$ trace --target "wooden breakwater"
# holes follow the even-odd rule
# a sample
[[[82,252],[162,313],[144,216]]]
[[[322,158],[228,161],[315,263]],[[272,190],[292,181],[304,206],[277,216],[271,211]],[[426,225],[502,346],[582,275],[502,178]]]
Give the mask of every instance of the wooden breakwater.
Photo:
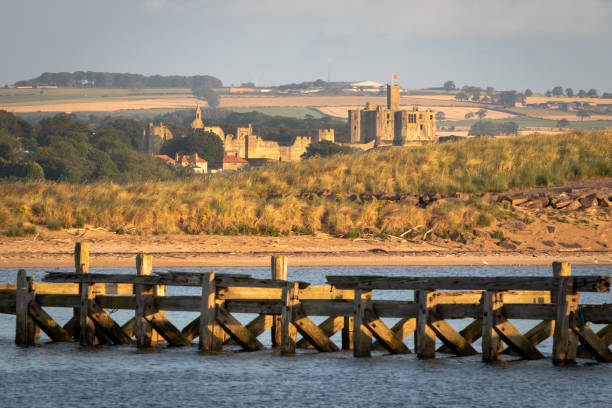
[[[311,285],[306,282],[287,281],[287,257],[281,256],[271,257],[272,279],[255,279],[248,275],[180,272],[152,272],[152,256],[143,254],[136,255],[136,274],[89,274],[89,243],[77,243],[75,250],[75,273],[48,272],[41,283],[37,282],[22,269],[18,272],[16,285],[0,285],[0,312],[16,315],[16,344],[26,346],[35,343],[38,329],[44,331],[52,341],[79,341],[84,347],[99,344],[135,344],[139,347],[150,347],[154,345],[189,346],[199,337],[199,349],[206,353],[219,352],[226,344],[236,344],[249,352],[265,348],[257,338],[267,330],[271,331],[272,347],[279,348],[282,355],[291,355],[300,347],[313,348],[323,353],[352,349],[355,357],[369,357],[371,350],[380,349],[395,354],[413,352],[403,340],[414,333],[416,355],[421,358],[434,358],[437,351],[462,356],[478,354],[472,344],[482,337],[482,360],[496,361],[500,353],[513,354],[524,359],[544,358],[536,346],[553,335],[552,357],[555,364],[575,363],[577,357],[592,358],[604,362],[612,362],[612,304],[587,305],[579,303],[581,292],[610,292],[610,276],[572,276],[569,263],[554,263],[551,277],[437,277],[327,276],[329,285]],[[199,312],[199,316],[180,331],[167,319],[165,311]],[[385,290],[414,291],[413,301],[374,299],[371,293]],[[44,307],[73,308],[73,317],[62,327],[45,311]],[[166,296],[166,286],[199,287],[201,296]],[[120,326],[106,309],[134,310],[134,317]],[[510,321],[517,319],[540,320],[538,324],[523,335]],[[446,320],[473,319],[464,329],[458,332]],[[245,313],[257,315],[250,323],[243,325],[231,313]],[[393,327],[388,327],[382,318],[400,318]],[[341,331],[341,346],[337,345],[329,338]],[[323,316],[328,318],[317,326],[311,316]],[[591,328],[590,323],[607,325],[596,333]],[[436,338],[444,344],[435,350]]]

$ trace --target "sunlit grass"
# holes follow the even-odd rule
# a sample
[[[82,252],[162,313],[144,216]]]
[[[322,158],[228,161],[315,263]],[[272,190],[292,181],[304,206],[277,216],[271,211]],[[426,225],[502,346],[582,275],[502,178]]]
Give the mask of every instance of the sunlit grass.
[[[440,200],[424,208],[398,201],[353,202],[346,199],[351,194],[372,193],[409,194],[469,192],[497,192],[543,185],[550,186],[577,179],[612,175],[612,131],[590,131],[556,135],[534,135],[510,139],[476,139],[418,147],[392,147],[358,154],[316,158],[297,163],[286,163],[260,169],[181,182],[150,182],[134,184],[94,183],[79,185],[49,182],[0,182],[0,231],[10,231],[18,225],[31,225],[70,228],[86,225],[130,233],[149,234],[185,233],[194,234],[279,234],[322,231],[343,236],[361,234],[401,234],[407,231],[413,236],[422,238],[426,232],[443,233],[487,226],[506,215],[503,209],[478,199],[460,200]],[[304,192],[321,192],[328,189],[327,197],[300,199]]]

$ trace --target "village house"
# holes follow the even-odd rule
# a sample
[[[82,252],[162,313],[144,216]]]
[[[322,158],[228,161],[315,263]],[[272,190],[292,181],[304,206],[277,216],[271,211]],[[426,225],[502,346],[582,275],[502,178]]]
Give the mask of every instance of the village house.
[[[170,165],[177,167],[188,167],[192,169],[194,173],[200,174],[204,174],[208,172],[208,162],[200,157],[195,153],[192,155],[180,155],[177,153],[174,159],[166,155],[155,155],[155,157],[160,159]]]
[[[236,171],[248,166],[249,166],[248,161],[241,157],[240,158],[237,154],[233,155],[228,155],[224,156],[220,162],[215,163],[215,168],[219,171]]]

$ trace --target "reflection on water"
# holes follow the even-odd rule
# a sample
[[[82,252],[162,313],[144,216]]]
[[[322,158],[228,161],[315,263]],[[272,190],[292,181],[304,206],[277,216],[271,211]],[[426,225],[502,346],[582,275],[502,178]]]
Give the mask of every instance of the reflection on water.
[[[248,405],[273,407],[304,406],[374,405],[407,406],[411,405],[464,407],[501,405],[506,406],[610,406],[612,364],[597,364],[584,359],[574,368],[555,368],[549,359],[537,361],[503,361],[497,364],[483,364],[478,356],[456,358],[441,354],[436,360],[422,361],[411,355],[391,356],[379,352],[371,358],[354,359],[351,352],[326,354],[302,351],[296,357],[281,357],[273,350],[248,353],[233,349],[214,356],[199,355],[196,348],[165,348],[141,351],[131,346],[104,346],[87,349],[74,344],[41,344],[27,349],[14,346],[14,316],[0,314],[0,407],[107,406],[137,406],[160,407],[185,405],[243,406]],[[410,275],[414,276],[505,275],[551,276],[551,267],[337,267],[289,268],[289,278],[323,285],[327,274],[377,274],[391,276]],[[269,278],[269,268],[205,268],[219,272],[248,273],[260,278]],[[189,323],[198,314],[179,312],[167,312],[168,317],[179,329]],[[611,267],[574,267],[573,274],[612,274]],[[375,298],[412,300],[411,292],[388,292],[374,291]],[[612,303],[612,294],[583,294],[584,303]],[[48,308],[48,312],[62,324],[72,316],[72,309]],[[198,288],[168,287],[168,295],[198,294]],[[16,270],[0,270],[0,283],[15,283]],[[120,323],[127,321],[134,313],[118,311],[112,315]],[[537,323],[532,321],[513,321],[524,332]],[[538,347],[545,355],[550,356],[552,345],[550,339]],[[125,269],[92,269],[93,272],[135,273]],[[44,270],[30,268],[29,273],[40,281]],[[470,320],[449,321],[457,329],[463,328]],[[270,346],[270,335],[266,332],[259,338],[266,346]],[[254,315],[236,315],[245,324]],[[412,348],[414,340],[410,336],[405,343]],[[43,334],[39,344],[49,340]],[[388,319],[387,324],[392,325],[396,319]],[[324,318],[312,318],[319,324]],[[332,340],[341,343],[337,334]]]

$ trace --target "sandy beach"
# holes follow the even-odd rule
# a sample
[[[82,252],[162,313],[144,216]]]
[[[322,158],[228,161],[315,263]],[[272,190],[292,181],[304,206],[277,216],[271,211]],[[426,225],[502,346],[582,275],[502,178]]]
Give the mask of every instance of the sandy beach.
[[[135,265],[135,255],[141,251],[154,255],[154,267],[250,266],[268,266],[272,255],[288,255],[290,266],[309,266],[436,265],[547,265],[554,261],[566,261],[573,264],[612,265],[612,251],[600,248],[528,247],[511,250],[500,248],[491,240],[483,239],[465,244],[441,241],[427,243],[406,240],[354,239],[335,238],[328,235],[268,237],[264,236],[209,236],[203,235],[131,236],[102,231],[73,230],[71,231],[45,232],[33,238],[0,238],[0,268],[71,267],[74,263],[72,255],[75,241],[87,241],[91,243],[91,267],[126,267]]]

